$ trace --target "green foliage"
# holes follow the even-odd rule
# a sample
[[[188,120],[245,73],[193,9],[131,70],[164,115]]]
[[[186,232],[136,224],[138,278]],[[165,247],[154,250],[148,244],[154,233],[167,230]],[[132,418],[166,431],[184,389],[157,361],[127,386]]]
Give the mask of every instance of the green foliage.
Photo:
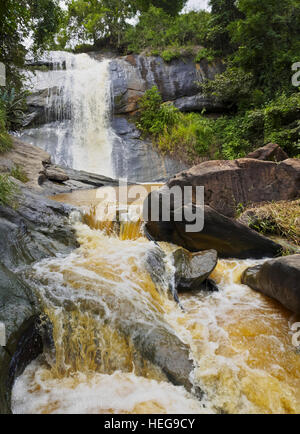
[[[201,158],[217,158],[234,159],[244,157],[256,148],[272,141],[279,144],[291,157],[298,155],[300,150],[300,127],[299,122],[300,100],[300,92],[290,95],[282,94],[260,108],[253,108],[234,115],[223,116],[216,119],[209,118],[202,114],[191,113],[187,114],[181,113],[171,105],[163,102],[157,88],[155,87],[146,92],[140,101],[140,111],[137,125],[144,134],[151,135],[154,143],[162,153],[175,154],[190,164]]]
[[[216,57],[216,52],[211,49],[205,48],[201,48],[198,52],[195,58],[195,62],[201,62],[201,60],[205,59],[210,63],[214,61]]]
[[[14,183],[10,180],[9,175],[3,174],[5,175],[0,175],[0,205],[2,206],[6,205],[10,206],[14,206],[15,205],[14,196],[17,191],[17,189]]]
[[[179,13],[183,8],[187,2],[187,0],[137,0],[137,6],[140,11],[145,12],[147,11],[153,6],[157,8],[161,8],[163,11],[169,15],[174,16],[178,15]]]
[[[144,134],[152,136],[153,142],[161,152],[171,154],[175,153],[183,159],[190,162],[199,156],[206,156],[213,148],[215,137],[212,122],[203,116],[193,113],[184,115],[176,108],[171,104],[163,103],[157,88],[153,87],[152,89],[148,90],[140,100],[139,107],[139,118],[137,125]]]
[[[167,104],[163,104],[161,96],[156,86],[146,92],[139,102],[139,119],[137,125],[140,130],[146,134],[151,134],[156,135],[162,132],[166,125],[170,126],[174,124],[178,119],[180,114],[178,110],[173,105]]]
[[[236,45],[237,49],[232,57],[235,64],[240,66],[244,71],[251,72],[255,78],[255,83],[259,88],[263,88],[265,93],[267,93],[269,98],[279,89],[290,89],[290,78],[291,64],[298,60],[300,45],[299,37],[300,15],[300,5],[298,0],[286,0],[284,3],[279,0],[239,0],[237,4],[238,9],[245,17],[234,21],[228,26],[232,43]]]
[[[8,89],[4,89],[0,90],[0,102],[4,108],[6,113],[6,126],[8,130],[13,130],[15,131],[22,128],[24,119],[26,115],[25,116],[26,106],[26,98],[29,92],[23,91],[17,92],[15,88]]]
[[[186,48],[203,44],[205,39],[206,34],[208,27],[209,13],[204,11],[192,12],[180,15],[174,18],[171,17],[162,9],[152,6],[149,10],[140,16],[138,24],[134,27],[129,27],[126,33],[126,43],[130,52],[140,52],[144,50],[152,51],[157,49],[156,54],[164,53],[164,57],[171,61],[172,53],[182,54],[186,54]]]
[[[11,174],[12,177],[22,182],[22,183],[26,183],[30,180],[29,179],[26,174],[24,170],[21,166],[17,165],[15,165],[12,169],[10,174]]]
[[[137,11],[136,3],[128,0],[69,0],[68,5],[68,13],[66,19],[64,32],[60,37],[60,41],[65,43],[69,40],[75,38],[84,43],[92,41],[95,47],[102,41],[106,41],[108,45],[120,48],[124,38],[124,33],[128,26],[127,20],[134,17]]]
[[[166,125],[163,131],[157,138],[155,142],[158,148],[164,153],[175,154],[186,161],[191,162],[198,157],[211,157],[211,153],[213,149],[215,136],[212,124],[209,120],[204,117],[193,113],[188,114],[180,114],[178,121],[174,124],[170,125]]]
[[[21,0],[17,1],[11,0],[1,0],[0,7],[0,61],[6,65],[8,83],[19,89],[21,86],[22,78],[19,70],[24,66],[25,58],[27,51],[23,43],[25,38],[30,37],[33,42],[33,50],[36,51],[52,46],[54,35],[60,27],[62,13],[59,4],[58,0]]]
[[[210,0],[211,11],[211,15],[210,19],[209,26],[206,36],[206,43],[208,47],[216,51],[220,56],[224,57],[233,52],[235,48],[231,40],[229,32],[228,27],[231,23],[239,19],[243,18],[243,13],[238,9],[236,0]]]
[[[0,100],[0,154],[9,150],[12,146],[12,141],[6,130],[6,114],[5,109],[3,105]]]
[[[203,93],[209,96],[213,95],[217,100],[225,104],[229,107],[240,104],[244,104],[245,100],[249,103],[251,93],[253,86],[254,79],[252,73],[246,73],[240,68],[231,66],[226,69],[224,73],[216,75],[215,79],[213,81],[209,80],[200,85]]]

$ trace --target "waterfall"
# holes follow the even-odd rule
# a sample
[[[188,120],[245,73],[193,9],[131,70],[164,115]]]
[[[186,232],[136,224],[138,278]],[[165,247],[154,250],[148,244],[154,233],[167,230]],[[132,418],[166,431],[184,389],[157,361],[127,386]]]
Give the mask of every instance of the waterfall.
[[[22,139],[38,146],[42,147],[50,153],[53,161],[57,164],[108,176],[113,176],[113,172],[111,155],[112,151],[112,136],[109,120],[111,105],[109,70],[109,59],[98,61],[86,54],[75,55],[67,52],[49,52],[46,57],[53,70],[47,71],[36,71],[35,76],[32,81],[34,93],[47,89],[47,95],[46,124],[41,127],[25,130],[21,136]]]
[[[300,359],[289,335],[291,314],[276,302],[241,284],[241,277],[245,269],[258,263],[254,260],[220,260],[211,277],[216,281],[220,290],[212,293],[204,291],[180,294],[180,300],[185,310],[180,309],[167,290],[174,277],[175,270],[171,254],[177,247],[167,243],[158,243],[165,254],[163,261],[166,267],[148,267],[156,257],[156,246],[144,237],[139,224],[127,223],[127,228],[113,225],[106,227],[97,224],[97,215],[94,211],[95,206],[107,207],[111,200],[108,194],[101,202],[95,195],[89,197],[84,190],[57,199],[76,206],[81,202],[85,217],[82,222],[74,218],[74,226],[80,247],[68,255],[50,258],[35,263],[24,272],[23,276],[40,301],[52,325],[53,345],[48,342],[42,355],[28,367],[15,383],[12,394],[12,409],[14,413],[218,413],[300,413]],[[190,375],[191,382],[203,392],[201,399],[181,387],[172,385],[166,373],[166,363],[183,368],[178,357],[178,348],[188,348],[187,357],[194,361],[194,368]],[[159,363],[155,352],[161,350],[163,364]]]

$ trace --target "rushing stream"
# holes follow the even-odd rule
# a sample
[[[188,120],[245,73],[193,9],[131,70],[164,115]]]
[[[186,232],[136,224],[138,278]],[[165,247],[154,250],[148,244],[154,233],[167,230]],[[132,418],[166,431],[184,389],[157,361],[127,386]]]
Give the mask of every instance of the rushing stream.
[[[103,202],[95,202],[96,193],[78,192],[56,198],[75,205],[82,204],[85,215],[83,221],[74,215],[74,224],[81,247],[68,256],[48,259],[36,264],[26,272],[27,279],[33,284],[46,313],[53,324],[54,347],[49,347],[40,358],[32,363],[15,383],[12,396],[13,412],[18,413],[214,413],[220,412],[241,413],[300,413],[300,358],[292,344],[290,325],[296,319],[275,302],[251,290],[239,282],[243,270],[258,261],[220,260],[213,276],[221,291],[213,293],[186,294],[180,297],[184,310],[179,307],[168,293],[169,284],[174,277],[174,267],[171,259],[172,245],[159,243],[166,254],[164,275],[159,277],[160,285],[155,284],[148,271],[147,259],[156,247],[142,235],[142,222],[113,224],[98,222],[94,207],[103,206]],[[146,335],[156,327],[186,344],[196,367],[190,376],[192,383],[204,392],[201,399],[181,387],[172,385],[160,368],[144,357],[136,344],[138,335]]]
[[[113,215],[104,222],[98,218],[99,207],[108,208],[114,200],[108,194],[106,199],[99,199],[96,189],[58,196],[54,199],[82,208],[80,213],[71,216],[80,247],[69,255],[44,260],[23,271],[24,278],[34,290],[51,325],[52,342],[48,342],[43,354],[26,368],[24,372],[15,382],[12,394],[12,410],[16,413],[300,413],[300,358],[292,344],[291,325],[297,319],[275,302],[241,284],[243,270],[259,261],[220,260],[212,276],[219,286],[219,292],[210,293],[202,292],[182,295],[180,299],[183,309],[175,302],[169,290],[174,284],[175,269],[172,259],[173,245],[162,243],[164,270],[149,270],[149,258],[157,253],[158,247],[143,236],[143,221],[139,217],[135,222],[113,221]],[[111,106],[109,71],[109,60],[98,61],[85,54],[52,53],[53,70],[36,72],[34,88],[47,91],[47,124],[23,131],[22,138],[49,151],[55,163],[114,177],[117,165],[123,178],[138,167],[141,174],[153,180],[170,173],[159,168],[159,161],[150,154],[140,165],[138,154],[120,140],[119,151],[113,153],[113,131],[110,124]],[[185,366],[195,366],[186,374],[187,380],[171,384],[171,377],[162,366],[173,354],[173,347],[186,358]],[[161,348],[161,364],[148,348]],[[113,164],[113,154],[124,161]],[[130,152],[132,160],[122,157]],[[144,197],[140,197],[136,204],[142,204]],[[174,356],[173,365],[180,362]]]

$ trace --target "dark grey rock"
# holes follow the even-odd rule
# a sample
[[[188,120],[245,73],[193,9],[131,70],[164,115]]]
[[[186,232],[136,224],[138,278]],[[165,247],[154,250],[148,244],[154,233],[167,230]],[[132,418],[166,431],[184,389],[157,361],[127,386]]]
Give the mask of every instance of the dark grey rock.
[[[6,346],[0,349],[0,414],[6,413],[10,413],[10,392],[15,378],[22,373],[27,364],[36,358],[42,351],[42,344],[38,337],[38,333],[35,333],[35,338],[31,332],[31,337],[28,336],[28,329],[34,327],[40,310],[37,301],[29,287],[23,282],[21,278],[0,263],[0,321],[5,325],[6,341]],[[24,339],[27,335],[27,351],[23,352],[20,345],[20,340]]]
[[[182,248],[179,248],[173,253],[174,263],[176,269],[175,278],[176,288],[178,292],[182,292],[200,290],[201,288],[201,284],[206,281],[217,265],[218,257],[217,252],[213,250],[192,253]]]
[[[207,112],[214,112],[214,113],[227,111],[225,105],[217,101],[212,98],[208,98],[203,95],[199,94],[194,96],[178,98],[174,103],[174,104],[180,111],[185,112],[202,112],[203,109]]]
[[[125,117],[118,117],[113,118],[112,125],[115,135],[113,138],[113,150],[112,155],[114,170],[118,178],[126,178],[131,182],[143,182],[164,181],[170,178],[175,173],[186,168],[185,164],[173,158],[159,154],[153,146],[152,142],[146,139],[142,139],[140,133],[133,123],[129,122]]]
[[[275,259],[265,262],[264,264],[248,268],[244,273],[242,279],[243,283],[260,292],[276,300],[288,309],[297,314],[300,314],[300,255],[298,254]]]
[[[197,95],[198,101],[197,106],[201,105],[204,109],[204,100],[211,109],[220,109],[219,105],[212,100],[205,100],[199,93],[199,88],[198,83],[202,82],[206,79],[213,79],[216,74],[224,71],[224,66],[220,61],[210,65],[205,59],[196,65],[193,58],[179,59],[174,60],[169,63],[164,62],[161,57],[155,57],[139,55],[131,55],[126,57],[113,60],[110,65],[115,113],[120,114],[134,112],[138,107],[138,100],[146,90],[154,86],[158,87],[164,101],[173,101],[188,97],[193,97]],[[195,99],[184,103],[179,101],[179,105],[183,105],[186,112],[188,109],[188,105],[195,106]]]
[[[139,324],[133,337],[133,341],[135,346],[142,356],[161,368],[164,373],[172,384],[184,386],[188,391],[192,391],[193,385],[190,379],[190,375],[194,368],[193,362],[190,358],[189,349],[177,336],[164,328],[154,325],[151,329],[148,325]]]
[[[219,213],[208,206],[204,206],[204,226],[202,231],[196,232],[187,232],[186,225],[192,223],[185,220],[183,207],[176,207],[176,220],[181,216],[181,221],[176,221],[174,214],[174,204],[171,203],[170,214],[170,221],[164,221],[162,217],[162,196],[169,192],[164,188],[149,195],[144,204],[144,220],[147,221],[146,228],[152,238],[157,241],[167,241],[182,247],[192,252],[213,249],[217,251],[219,256],[223,258],[241,258],[239,259],[272,257],[280,255],[282,249],[280,245],[261,235],[246,226],[231,219]],[[155,221],[151,220],[151,208],[155,206],[159,213],[159,221]],[[192,211],[195,216],[196,210],[194,203],[185,205]]]

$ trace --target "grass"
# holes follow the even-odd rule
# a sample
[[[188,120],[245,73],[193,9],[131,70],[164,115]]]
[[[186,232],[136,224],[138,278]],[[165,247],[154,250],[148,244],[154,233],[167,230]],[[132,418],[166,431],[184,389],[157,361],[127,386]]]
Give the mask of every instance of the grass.
[[[24,170],[21,166],[17,165],[13,167],[11,171],[11,176],[20,181],[23,183],[27,183],[29,180],[29,179],[26,174]]]
[[[7,174],[3,174],[5,175],[0,175],[0,205],[3,206],[10,206],[14,207],[15,205],[14,197],[16,192],[17,192],[17,188],[16,186],[11,180]]]
[[[277,235],[283,237],[292,242],[296,245],[300,247],[300,199],[293,201],[282,201],[270,203],[257,207],[253,207],[247,210],[253,212],[253,217],[250,218],[249,225],[251,228],[265,235]]]

